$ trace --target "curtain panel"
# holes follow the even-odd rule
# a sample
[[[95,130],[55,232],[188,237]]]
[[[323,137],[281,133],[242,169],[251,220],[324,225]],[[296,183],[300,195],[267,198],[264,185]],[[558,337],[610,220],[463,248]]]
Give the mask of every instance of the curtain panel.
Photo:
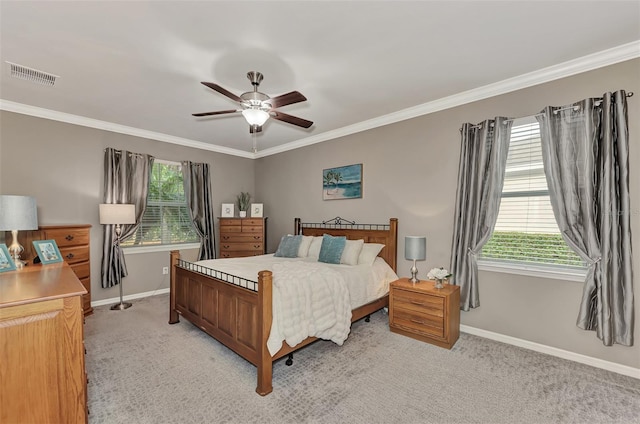
[[[196,232],[200,238],[199,260],[210,259],[216,259],[215,229],[212,198],[211,191],[211,182],[208,163],[195,163],[188,161],[182,161],[182,168],[184,191],[191,218]]]
[[[155,157],[145,154],[134,153],[124,150],[116,150],[112,148],[106,148],[104,158],[104,188],[103,203],[116,204],[134,204],[136,212],[136,224],[128,225],[121,225],[121,233],[120,240],[123,241],[132,236],[138,228],[146,208],[151,168]],[[101,267],[101,283],[103,288],[108,288],[120,283],[121,278],[128,275],[123,253],[120,247],[115,234],[115,225],[103,225],[103,251]]]
[[[504,117],[497,117],[493,120],[487,120],[477,125],[464,123],[461,130],[461,149],[459,166],[451,261],[452,283],[460,286],[460,308],[465,311],[479,306],[478,269],[476,256],[489,239],[493,231],[498,214],[503,186],[506,162],[512,121]]]
[[[584,286],[577,322],[579,328],[596,331],[597,337],[608,347],[615,343],[633,346],[634,307],[629,188],[629,141],[626,93],[621,90],[614,93],[605,93],[601,99],[588,99],[563,107],[546,107],[538,117],[541,130],[543,161],[553,212],[564,239],[571,248],[585,260],[589,267]]]

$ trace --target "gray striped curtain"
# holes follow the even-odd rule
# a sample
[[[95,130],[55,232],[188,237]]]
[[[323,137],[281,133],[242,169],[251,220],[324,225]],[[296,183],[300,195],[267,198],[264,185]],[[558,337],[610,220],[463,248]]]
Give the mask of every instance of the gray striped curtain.
[[[190,211],[190,215],[196,231],[200,238],[199,260],[210,259],[216,258],[216,253],[213,206],[212,200],[209,168],[209,164],[205,163],[195,163],[188,161],[182,161],[182,169],[185,198]]]
[[[104,157],[104,190],[103,203],[116,204],[134,204],[136,212],[136,224],[128,225],[121,225],[121,241],[125,240],[134,234],[140,223],[146,208],[150,177],[154,157],[146,154],[141,154],[107,148]],[[123,253],[117,241],[115,234],[115,225],[103,225],[103,251],[101,269],[101,283],[103,288],[108,288],[119,284],[122,278],[128,275]]]
[[[577,323],[578,328],[596,331],[597,337],[608,347],[615,343],[633,346],[634,318],[629,186],[629,140],[626,93],[621,90],[614,93],[605,93],[601,99],[589,99],[564,107],[547,107],[538,118],[541,130],[543,161],[555,218],[567,244],[587,262],[589,269],[584,285]]]
[[[463,311],[480,306],[479,295],[477,255],[492,235],[499,209],[504,178],[512,121],[502,117],[498,117],[493,120],[487,120],[477,125],[466,123],[462,126],[462,144],[460,156],[457,188],[451,263],[452,283],[460,286],[460,306]]]

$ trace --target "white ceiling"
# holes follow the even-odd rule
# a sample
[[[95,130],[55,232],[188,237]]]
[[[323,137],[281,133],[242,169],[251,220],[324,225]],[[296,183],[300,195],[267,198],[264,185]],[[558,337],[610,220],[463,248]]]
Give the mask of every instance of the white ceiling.
[[[272,96],[298,89],[309,101],[281,108],[283,112],[316,122],[307,130],[270,119],[256,139],[262,155],[316,142],[423,113],[490,93],[504,92],[588,67],[640,56],[640,1],[412,1],[340,2],[154,1],[120,2],[0,1],[1,39],[0,106],[4,109],[251,157],[252,140],[241,114],[196,119],[192,113],[236,108],[236,103],[200,84],[201,80],[217,83],[236,94],[252,90],[245,73],[255,69],[266,76],[259,89]],[[11,78],[6,60],[60,76],[54,88]]]

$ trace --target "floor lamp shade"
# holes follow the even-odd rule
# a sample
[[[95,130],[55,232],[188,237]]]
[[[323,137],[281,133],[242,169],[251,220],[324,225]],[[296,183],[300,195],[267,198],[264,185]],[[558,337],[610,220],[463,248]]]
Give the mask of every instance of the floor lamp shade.
[[[11,231],[13,240],[8,249],[17,268],[21,268],[25,266],[26,262],[21,260],[20,256],[24,249],[22,245],[18,242],[18,230],[36,230],[38,227],[36,201],[34,197],[27,196],[7,195],[0,195],[0,231]]]
[[[418,271],[416,265],[417,260],[426,260],[426,237],[422,236],[405,236],[405,259],[409,260],[413,260],[413,265],[411,271],[412,276],[410,280],[411,282],[416,283],[420,281],[417,278],[417,273]]]
[[[136,222],[135,217],[135,205],[131,204],[100,204],[99,206],[100,224],[133,224]]]

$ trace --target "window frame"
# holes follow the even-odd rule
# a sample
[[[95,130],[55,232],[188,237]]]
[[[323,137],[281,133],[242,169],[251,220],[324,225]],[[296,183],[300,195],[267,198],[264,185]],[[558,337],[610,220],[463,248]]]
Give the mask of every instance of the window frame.
[[[484,258],[478,255],[477,262],[479,271],[513,274],[541,278],[580,282],[584,282],[589,269],[587,266],[575,266],[567,265],[523,262],[512,260],[504,260]],[[501,199],[507,197],[519,197],[546,196],[550,195],[548,185],[546,190],[542,190],[524,191],[501,193]],[[513,126],[518,126],[531,124],[536,122],[535,116],[514,119]]]
[[[125,255],[158,252],[164,252],[174,250],[195,249],[200,248],[200,242],[188,241],[187,242],[158,244],[148,245],[122,245],[122,250]],[[153,166],[157,164],[177,166],[182,166],[181,162],[157,159],[154,159],[151,172],[153,172]],[[184,205],[188,208],[186,201],[186,195]],[[147,206],[148,204],[148,197],[147,199]]]

